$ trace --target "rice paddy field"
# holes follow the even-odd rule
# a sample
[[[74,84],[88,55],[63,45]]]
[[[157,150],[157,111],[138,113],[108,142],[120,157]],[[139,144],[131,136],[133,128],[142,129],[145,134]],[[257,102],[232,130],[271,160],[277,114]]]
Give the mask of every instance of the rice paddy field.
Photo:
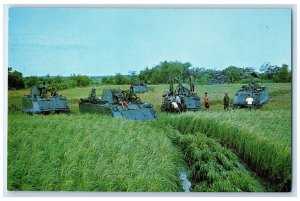
[[[68,98],[71,110],[71,114],[28,115],[21,112],[21,97],[28,94],[30,90],[8,91],[8,130],[7,187],[9,191],[69,191],[122,192],[184,192],[180,174],[184,170],[191,185],[189,191],[198,192],[291,192],[292,172],[292,105],[291,101],[292,93],[291,84],[265,84],[269,91],[270,101],[260,109],[249,111],[242,109],[224,112],[222,102],[224,93],[228,92],[232,103],[234,94],[240,88],[241,84],[220,85],[197,85],[196,90],[203,103],[204,92],[208,92],[209,101],[211,106],[209,111],[189,112],[178,114],[168,114],[160,112],[163,91],[168,89],[168,85],[149,85],[150,92],[139,95],[143,101],[151,103],[154,107],[158,114],[158,119],[145,122],[118,119],[98,114],[79,114],[78,102],[80,98],[85,98],[92,87],[70,89],[57,92]],[[97,94],[101,95],[103,88],[115,88],[128,89],[130,86],[96,86]]]

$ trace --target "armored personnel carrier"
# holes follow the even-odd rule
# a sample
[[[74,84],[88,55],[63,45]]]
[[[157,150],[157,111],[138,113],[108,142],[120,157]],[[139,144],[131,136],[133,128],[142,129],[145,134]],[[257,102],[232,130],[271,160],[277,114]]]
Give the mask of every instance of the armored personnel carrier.
[[[119,118],[124,118],[134,120],[139,120],[144,121],[157,118],[156,113],[151,104],[147,103],[141,101],[132,90],[107,89],[103,89],[102,97],[95,97],[97,98],[92,100],[90,99],[80,99],[79,105],[79,109],[81,113],[95,113],[104,114]]]
[[[192,92],[186,87],[180,84],[179,83],[177,87],[176,85],[175,91],[173,91],[173,87],[171,85],[169,91],[164,91],[162,95],[163,99],[162,102],[161,111],[164,112],[176,112],[175,108],[172,106],[172,102],[177,102],[178,105],[180,109],[180,111],[198,111],[201,109],[201,105],[200,98],[196,92]]]
[[[254,100],[253,105],[254,107],[258,108],[262,106],[263,104],[267,103],[269,99],[268,90],[267,88],[258,84],[249,84],[247,85],[243,85],[240,90],[236,92],[234,96],[234,100],[233,107],[236,108],[243,108],[247,106],[246,103],[246,99],[248,96],[248,95],[252,96],[253,100]]]
[[[142,83],[137,83],[139,84],[132,84],[130,87],[131,90],[135,93],[145,93],[149,91],[148,86]]]
[[[56,93],[52,96],[48,96],[46,91],[44,90],[48,90],[43,86],[39,86],[33,85],[31,88],[30,95],[27,95],[22,98],[22,107],[23,112],[31,114],[49,114],[50,112],[61,113],[69,113],[70,111],[67,98],[65,96],[59,95]]]

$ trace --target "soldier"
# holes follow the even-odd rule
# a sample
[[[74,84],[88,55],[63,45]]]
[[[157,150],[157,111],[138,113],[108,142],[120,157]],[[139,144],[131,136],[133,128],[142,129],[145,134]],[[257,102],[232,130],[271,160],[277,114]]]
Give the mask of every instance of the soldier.
[[[224,106],[224,110],[227,111],[229,110],[229,105],[230,99],[227,92],[226,92],[223,100]]]
[[[42,88],[41,97],[44,98],[48,98],[48,91],[46,87],[44,85]]]
[[[169,81],[168,81],[170,94],[171,95],[175,94],[174,93],[174,87],[173,89],[174,80],[173,79],[169,79]]]
[[[51,96],[57,96],[58,95],[55,87],[54,86],[53,84],[51,91]]]
[[[174,100],[171,104],[172,107],[176,113],[180,113],[180,109],[178,105]]]
[[[90,99],[91,101],[96,99],[96,89],[94,88],[91,89],[93,90],[89,93],[88,97],[89,101]]]
[[[124,91],[123,90],[120,96],[118,96],[118,103],[125,109],[124,105],[125,106],[126,106],[128,110],[129,108],[129,107],[127,103],[127,93]]]
[[[207,92],[205,92],[204,102],[205,106],[205,110],[209,110],[209,106],[210,108],[209,104],[209,100],[207,94]]]
[[[130,89],[129,91],[128,89],[128,99],[127,97],[128,101],[133,102],[137,102],[139,98],[137,96],[134,92],[134,91]]]
[[[177,96],[176,94],[175,100],[179,107],[180,108],[182,108],[181,99],[178,94]]]
[[[182,95],[184,91],[183,88],[183,86],[180,80],[181,79],[176,80],[178,81],[178,94]]]
[[[195,78],[193,73],[192,73],[189,78],[190,89],[192,93],[194,92],[195,84]]]
[[[247,107],[250,112],[252,110],[253,102],[254,101],[250,94],[249,94],[247,98],[246,97]]]

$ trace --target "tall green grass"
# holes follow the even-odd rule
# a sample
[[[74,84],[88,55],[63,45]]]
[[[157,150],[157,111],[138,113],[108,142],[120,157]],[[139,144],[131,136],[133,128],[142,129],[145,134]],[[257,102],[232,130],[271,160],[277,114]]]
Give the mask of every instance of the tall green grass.
[[[165,135],[156,129],[139,122],[129,121],[121,119],[115,119],[99,115],[50,115],[46,116],[36,115],[30,116],[22,114],[10,114],[8,124],[8,189],[26,191],[79,191],[148,192],[161,192],[180,191],[179,174],[180,154]]]
[[[194,135],[189,134],[187,135],[183,135],[179,138],[180,146],[185,148],[186,157],[189,161],[190,172],[192,180],[196,185],[193,186],[192,190],[198,192],[263,192],[266,190],[263,186],[242,164],[234,153],[230,150],[223,147],[217,142],[203,134],[197,133]]]
[[[181,133],[178,131],[164,125],[158,122],[151,122],[157,128],[163,129],[168,136],[177,147],[182,151],[184,159],[186,163],[186,168],[188,171],[189,178],[192,184],[191,191],[198,192],[263,192],[267,190],[261,182],[257,179],[255,175],[248,170],[246,168],[232,150],[224,147],[216,140],[208,137],[201,133],[196,133],[192,134],[186,133]]]
[[[180,130],[183,133],[195,133],[199,132],[204,133],[209,137],[220,140],[221,144],[225,147],[229,147],[235,150],[239,157],[248,164],[250,168],[273,185],[274,191],[290,191],[291,186],[292,166],[291,133],[291,116],[290,112],[285,110],[273,112],[257,111],[250,112],[243,110],[238,110],[234,111],[221,113],[217,112],[187,113],[176,116],[174,115],[161,115],[160,119],[170,124],[175,128]]]

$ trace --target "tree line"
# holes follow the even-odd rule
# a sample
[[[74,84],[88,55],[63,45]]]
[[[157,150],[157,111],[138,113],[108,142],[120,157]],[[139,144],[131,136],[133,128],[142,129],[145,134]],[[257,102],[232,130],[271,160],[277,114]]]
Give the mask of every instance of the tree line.
[[[113,85],[134,84],[141,82],[145,84],[165,84],[172,79],[177,79],[184,83],[188,81],[190,75],[193,74],[197,84],[213,84],[236,83],[249,83],[253,81],[262,82],[276,82],[280,83],[291,82],[292,78],[292,74],[287,64],[282,64],[281,66],[273,65],[269,63],[264,63],[260,68],[260,73],[255,71],[254,67],[245,67],[229,66],[222,70],[207,69],[203,67],[193,67],[191,63],[187,62],[184,63],[179,61],[164,61],[150,68],[146,67],[137,74],[136,71],[131,71],[126,75],[118,74],[111,76],[103,76],[100,82],[104,85],[109,84]],[[27,88],[39,83],[44,82],[49,85],[53,84],[60,90],[77,87],[82,87],[98,84],[99,80],[93,79],[85,75],[76,75],[74,74],[67,77],[59,76],[52,76],[48,75],[41,77],[35,76],[23,77],[22,73],[14,70],[14,72],[11,67],[8,70],[8,85],[9,89],[13,88],[18,89]]]
[[[31,86],[40,84],[45,83],[50,86],[54,85],[58,90],[62,90],[70,88],[79,87],[85,87],[90,85],[95,82],[95,81],[84,75],[76,75],[74,74],[67,77],[59,76],[53,76],[47,75],[42,77],[34,76],[23,77],[22,73],[15,70],[13,72],[11,67],[8,70],[8,88],[11,89],[17,89],[30,88]]]
[[[146,84],[166,84],[170,80],[175,78],[180,81],[184,83],[188,82],[189,77],[192,73],[196,78],[196,84],[213,84],[236,83],[249,83],[254,81],[259,82],[276,82],[280,83],[291,82],[292,77],[291,72],[286,64],[282,64],[280,67],[276,65],[272,65],[269,63],[264,63],[260,68],[260,73],[255,71],[253,67],[244,67],[229,66],[223,70],[207,69],[203,67],[193,67],[191,63],[187,62],[185,63],[178,61],[165,61],[158,64],[151,68],[146,67],[145,69],[141,70],[139,74],[133,73],[132,72],[126,75],[117,74],[113,76],[107,76],[102,79],[102,84],[131,84],[136,83],[140,81]]]

